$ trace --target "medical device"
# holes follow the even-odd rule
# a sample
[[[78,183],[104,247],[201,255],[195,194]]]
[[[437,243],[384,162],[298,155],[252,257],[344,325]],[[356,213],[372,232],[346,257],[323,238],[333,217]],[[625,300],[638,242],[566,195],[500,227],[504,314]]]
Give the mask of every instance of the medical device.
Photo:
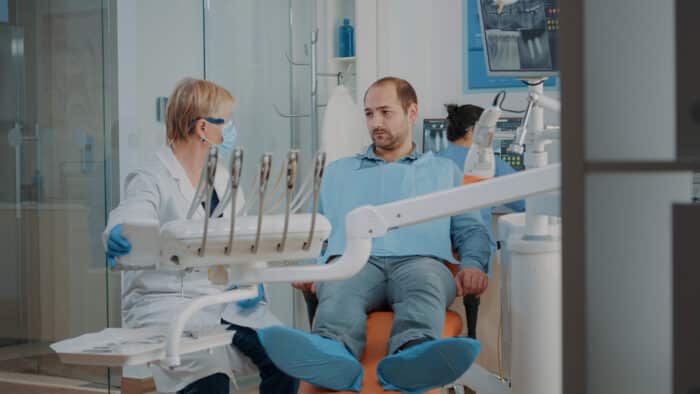
[[[495,134],[495,126],[502,113],[502,109],[497,105],[498,95],[494,101],[494,105],[484,110],[474,127],[473,143],[466,157],[463,169],[464,179],[464,184],[484,179],[491,178],[495,175],[495,159],[492,145]]]
[[[495,378],[483,370],[481,376],[474,376],[479,366],[468,371],[470,382],[481,381],[489,382],[478,388],[489,392],[507,394],[528,394],[532,393],[553,394],[561,392],[561,326],[561,245],[558,227],[560,212],[560,196],[557,190],[545,193],[526,197],[526,209],[523,220],[517,225],[507,216],[499,220],[497,233],[519,234],[515,236],[497,240],[504,246],[501,252],[503,277],[509,278],[502,283],[502,298],[512,302],[501,306],[509,316],[503,320],[511,324],[504,330],[513,336],[506,341],[511,345],[504,353],[512,367],[506,381],[503,376]],[[526,110],[507,150],[509,154],[524,158],[525,170],[520,174],[527,174],[549,166],[546,145],[559,138],[560,128],[543,126],[543,109],[560,112],[560,104],[558,100],[544,96],[542,81],[529,82]],[[475,128],[475,140],[465,162],[464,172],[465,184],[469,180],[478,181],[492,174],[491,167],[494,156],[492,144],[495,133],[496,117],[500,116],[502,107],[497,96],[492,107],[484,111]],[[529,362],[533,357],[539,359],[538,363]],[[501,231],[504,226],[516,230]],[[505,176],[506,181],[514,176]]]
[[[560,195],[558,190],[527,197],[525,214],[507,215],[499,219],[496,233],[501,246],[501,288],[503,332],[511,336],[502,340],[502,355],[510,367],[507,372],[500,368],[495,375],[478,366],[472,367],[465,378],[476,391],[503,394],[558,394],[562,392],[562,269],[560,231]],[[485,48],[487,72],[489,76],[521,78],[528,87],[527,106],[523,113],[522,120],[506,150],[506,155],[523,159],[524,174],[551,167],[545,146],[559,139],[560,128],[544,125],[544,110],[560,112],[560,102],[544,95],[543,83],[545,79],[558,73],[559,9],[556,0],[478,0],[483,42]],[[513,174],[502,178],[511,179]]]
[[[503,246],[501,251],[502,283],[502,310],[507,316],[501,319],[510,325],[503,330],[511,334],[503,353],[511,368],[510,373],[499,371],[500,376],[496,376],[477,366],[470,368],[466,380],[474,390],[502,394],[557,394],[561,392],[561,348],[562,344],[561,279],[561,243],[558,228],[560,212],[560,194],[554,190],[545,193],[526,197],[526,208],[524,219],[516,222],[508,215],[499,220],[497,234],[506,233],[510,235],[496,240]],[[507,150],[508,154],[524,158],[525,170],[518,174],[532,174],[549,166],[546,145],[559,138],[559,127],[543,127],[543,109],[560,112],[560,101],[544,96],[541,80],[528,83],[527,108]],[[465,183],[481,181],[493,175],[493,142],[497,120],[503,110],[497,96],[492,107],[485,110],[475,127],[474,142],[465,161],[464,172]],[[497,179],[512,180],[515,175],[509,175]],[[512,188],[522,187],[511,183]],[[502,230],[503,226],[514,230]],[[534,357],[538,363],[530,362]]]
[[[486,50],[486,68],[489,76],[498,76],[522,78],[536,77],[537,78],[555,75],[559,71],[558,54],[559,32],[559,9],[557,0],[477,0],[479,5],[479,12],[482,31],[483,45]]]
[[[253,219],[233,218],[235,225],[216,219],[185,220],[166,224],[152,235],[158,241],[147,247],[132,247],[132,257],[121,259],[123,267],[142,265],[148,269],[171,269],[186,270],[209,265],[228,265],[239,285],[252,285],[263,282],[322,281],[345,279],[360,271],[369,258],[373,238],[380,237],[397,228],[515,200],[559,188],[560,167],[556,165],[462,187],[377,206],[364,206],[351,211],[346,218],[346,249],[341,257],[326,265],[274,266],[269,262],[317,257],[321,243],[331,233],[328,221],[316,212],[315,208],[323,172],[323,155],[319,154],[316,161],[313,181],[314,207],[309,214],[291,214],[275,219],[261,213]],[[175,368],[180,364],[180,354],[229,344],[232,337],[215,328],[194,332],[186,332],[185,325],[195,312],[208,306],[254,297],[257,293],[254,286],[241,286],[234,290],[195,299],[177,316],[169,327],[159,329],[168,334],[155,337],[149,330],[109,329],[56,343],[51,346],[66,363],[112,366],[156,362]],[[202,191],[198,191],[193,202],[200,203],[202,195],[209,196],[216,163],[216,151],[210,151],[204,171],[207,176]],[[261,160],[259,188],[260,198],[265,194],[269,156]],[[235,180],[241,172],[232,164],[231,198],[235,193]],[[147,227],[152,225],[135,223],[133,227]],[[288,227],[283,247],[285,222]],[[147,341],[150,346],[134,346]],[[225,197],[220,204],[229,203]],[[265,204],[262,198],[257,204]]]
[[[522,171],[524,168],[523,154],[520,154],[509,152],[508,149],[513,142],[516,136],[517,130],[522,123],[522,117],[502,117],[496,122],[496,131],[493,142],[493,147],[494,155],[508,164],[517,171]]]
[[[207,157],[196,192],[187,215],[187,219],[168,222],[161,227],[157,222],[136,222],[124,223],[123,235],[132,241],[132,253],[115,258],[119,268],[123,270],[141,270],[145,269],[176,270],[225,264],[248,263],[252,260],[261,261],[303,260],[318,257],[323,241],[330,235],[330,225],[326,218],[318,214],[316,208],[310,213],[294,213],[293,204],[297,177],[298,153],[293,151],[288,154],[287,161],[275,186],[269,187],[272,158],[270,154],[263,154],[255,181],[255,193],[246,206],[258,205],[258,215],[232,216],[228,218],[218,218],[231,203],[233,212],[237,212],[236,197],[239,192],[243,160],[243,151],[237,148],[230,157],[230,179],[219,204],[211,216],[204,215],[202,219],[192,219],[193,213],[203,205],[209,211],[218,158],[217,149],[211,148]],[[269,190],[282,183],[285,190],[284,214],[266,215]],[[325,155],[319,153],[315,162],[312,186],[313,206],[317,206],[318,194],[325,164]],[[307,194],[303,187],[297,194]]]

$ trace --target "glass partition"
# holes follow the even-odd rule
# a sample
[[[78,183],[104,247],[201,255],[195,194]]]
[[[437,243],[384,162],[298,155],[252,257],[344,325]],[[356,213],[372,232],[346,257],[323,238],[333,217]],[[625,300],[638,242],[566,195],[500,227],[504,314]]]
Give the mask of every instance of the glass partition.
[[[304,115],[309,113],[310,97],[310,70],[308,65],[291,65],[286,55],[296,63],[309,63],[311,31],[315,23],[315,2],[311,0],[273,0],[264,2],[248,0],[209,0],[205,20],[205,78],[228,88],[238,101],[234,116],[238,132],[237,146],[243,147],[245,154],[243,188],[246,198],[251,198],[251,186],[263,153],[268,152],[273,154],[273,172],[270,179],[274,182],[278,172],[285,163],[287,153],[291,148],[300,150],[299,184],[310,173],[311,159],[314,153],[311,147],[311,130],[309,118],[304,116],[286,117],[278,114],[275,107],[284,114]],[[295,315],[294,293],[288,284],[269,285],[270,296],[275,300],[271,304],[273,312],[285,325],[294,326],[301,318]]]
[[[107,369],[63,365],[47,345],[55,341],[102,329],[108,325],[107,278],[100,236],[105,223],[105,211],[109,181],[106,152],[111,146],[109,135],[111,97],[105,64],[109,59],[105,26],[110,22],[108,0],[10,0],[2,5],[7,11],[7,20],[0,20],[0,247],[2,251],[0,285],[0,392],[21,392],[31,387],[36,392],[44,392],[47,387],[106,386],[108,379]]]

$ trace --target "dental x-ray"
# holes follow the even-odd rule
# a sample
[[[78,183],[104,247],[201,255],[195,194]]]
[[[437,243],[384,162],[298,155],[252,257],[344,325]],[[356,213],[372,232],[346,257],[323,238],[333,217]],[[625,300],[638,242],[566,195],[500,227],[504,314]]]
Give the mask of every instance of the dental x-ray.
[[[558,52],[559,9],[555,0],[479,0],[480,17],[482,26],[489,75],[521,77],[542,77],[556,74],[558,70]]]

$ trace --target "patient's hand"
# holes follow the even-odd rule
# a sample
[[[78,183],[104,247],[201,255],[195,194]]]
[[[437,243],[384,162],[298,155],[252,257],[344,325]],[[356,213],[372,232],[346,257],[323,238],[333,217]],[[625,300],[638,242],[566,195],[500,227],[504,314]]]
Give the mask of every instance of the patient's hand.
[[[292,282],[292,286],[297,289],[308,292],[315,293],[316,290],[314,282]]]
[[[478,298],[486,291],[488,284],[488,278],[486,274],[480,270],[475,268],[464,268],[458,272],[455,278],[458,296],[462,296],[472,294]]]

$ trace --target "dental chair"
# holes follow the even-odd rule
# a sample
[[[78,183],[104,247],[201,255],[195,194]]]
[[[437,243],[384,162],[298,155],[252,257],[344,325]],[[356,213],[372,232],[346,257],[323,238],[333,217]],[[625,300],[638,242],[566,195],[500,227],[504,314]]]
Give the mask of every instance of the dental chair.
[[[360,361],[364,372],[361,393],[365,394],[386,393],[377,380],[376,370],[379,363],[387,354],[388,342],[393,321],[393,311],[376,311],[369,314],[366,325],[366,346]],[[466,315],[467,336],[476,340],[477,317],[480,300],[472,295],[462,297]],[[455,311],[447,310],[443,331],[443,338],[460,336],[463,329],[462,319]],[[314,293],[307,291],[302,291],[306,302],[310,326],[313,326],[313,321],[318,304],[318,299]],[[313,386],[307,383],[301,382],[299,393],[304,394],[338,393]],[[445,264],[455,276],[459,266],[451,264]],[[463,387],[454,386],[453,389],[455,393],[464,393]],[[440,391],[436,389],[426,392],[435,394]],[[353,393],[348,391],[343,393]]]

